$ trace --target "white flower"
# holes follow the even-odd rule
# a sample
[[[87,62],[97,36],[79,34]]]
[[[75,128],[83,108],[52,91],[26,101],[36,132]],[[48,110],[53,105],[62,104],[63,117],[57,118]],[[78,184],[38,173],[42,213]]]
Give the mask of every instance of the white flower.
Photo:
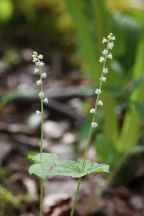
[[[36,110],[36,114],[38,114],[38,115],[42,113],[38,110]]]
[[[99,60],[100,63],[104,62],[105,60],[103,56],[101,56]]]
[[[44,102],[47,103],[48,103],[48,99],[46,98],[44,98]]]
[[[33,59],[34,58],[37,56],[37,52],[35,50],[32,55]]]
[[[111,39],[113,42],[115,40],[115,36],[112,36]]]
[[[94,128],[95,128],[99,125],[95,122],[92,122],[91,126]]]
[[[34,72],[36,75],[39,71],[39,69],[37,68],[36,69],[35,67]]]
[[[103,104],[102,100],[99,100],[98,103],[99,106],[103,106]]]
[[[113,42],[109,42],[107,46],[107,49],[113,50],[111,49],[114,47],[114,43]]]
[[[43,59],[43,55],[41,54],[39,54],[38,57],[41,61]]]
[[[103,55],[107,55],[108,54],[108,50],[106,49],[105,48],[102,52]]]
[[[91,114],[95,113],[95,108],[91,108],[90,111]]]
[[[108,73],[108,68],[103,68],[103,73],[106,74]]]
[[[98,94],[96,95],[101,94],[101,89],[96,89],[95,92],[95,94]]]
[[[37,85],[41,85],[41,80],[37,80],[36,83]]]
[[[44,78],[44,80],[47,76],[46,72],[45,72],[43,73],[42,74],[42,78]]]
[[[100,79],[101,81],[106,82],[106,77],[102,76]]]
[[[107,57],[110,59],[112,59],[112,54],[110,52],[109,55]]]
[[[45,93],[41,92],[38,94],[40,98],[42,97],[43,99],[44,95],[44,94]]]
[[[104,37],[102,41],[102,43],[106,43],[107,41],[108,40]]]
[[[108,39],[111,40],[111,36],[109,35],[108,34]]]
[[[36,62],[36,66],[40,66],[40,62],[38,62],[40,61]]]
[[[33,59],[33,62],[37,62],[38,60],[35,56]]]
[[[33,51],[33,55],[37,55],[38,53],[35,51]]]
[[[43,61],[39,61],[35,63],[37,64],[35,65],[40,66],[44,66],[44,62]]]
[[[39,66],[44,66],[44,62],[42,61],[40,61],[39,64]]]

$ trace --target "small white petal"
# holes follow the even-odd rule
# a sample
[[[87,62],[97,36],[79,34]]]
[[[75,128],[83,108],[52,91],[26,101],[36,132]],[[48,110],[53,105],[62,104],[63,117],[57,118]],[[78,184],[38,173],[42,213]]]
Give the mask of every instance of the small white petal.
[[[48,103],[48,99],[46,98],[44,98],[44,102],[47,103]]]
[[[34,74],[37,74],[39,71],[39,69],[37,68],[34,69]]]
[[[106,49],[105,48],[102,52],[103,55],[107,55],[108,54],[108,50]]]
[[[36,62],[36,66],[40,66],[40,62]]]
[[[35,57],[33,58],[33,62],[37,62],[38,59]]]
[[[99,100],[98,103],[99,106],[103,106],[103,104],[102,100]]]
[[[101,89],[96,89],[95,92],[95,94],[98,94],[96,95],[101,94]]]
[[[42,61],[40,61],[39,64],[39,66],[44,66],[45,63]]]
[[[108,68],[103,68],[103,73],[106,74],[108,73]]]
[[[114,36],[110,38],[112,39],[111,40],[115,41],[113,40],[115,40],[115,36]]]
[[[35,51],[33,51],[33,55],[37,55],[38,53]]]
[[[106,82],[106,77],[103,76],[99,79],[103,82]]]
[[[37,80],[36,83],[38,86],[41,85],[41,80]]]
[[[107,57],[110,59],[112,59],[112,54],[110,53]]]
[[[103,56],[101,56],[99,60],[100,63],[104,62],[105,60]]]
[[[106,43],[107,41],[107,39],[105,38],[103,38],[102,43]]]
[[[41,54],[40,53],[38,57],[41,61],[43,59],[43,55]]]
[[[45,93],[41,92],[38,94],[40,98],[42,97],[43,99],[44,95],[44,94]]]
[[[47,76],[46,72],[45,72],[43,73],[42,74],[42,78],[44,78],[44,80]]]
[[[94,128],[95,128],[99,125],[95,122],[92,122],[91,126]]]
[[[38,115],[42,113],[38,110],[36,110],[36,114],[38,114]]]
[[[95,108],[91,108],[90,111],[91,114],[95,113]]]
[[[114,43],[113,42],[109,42],[107,46],[107,49],[113,50],[111,49],[114,47]]]

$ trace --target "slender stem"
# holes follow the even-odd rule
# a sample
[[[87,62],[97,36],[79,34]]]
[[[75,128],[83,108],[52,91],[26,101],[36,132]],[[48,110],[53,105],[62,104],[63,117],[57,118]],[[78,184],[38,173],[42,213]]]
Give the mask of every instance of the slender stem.
[[[43,181],[41,177],[40,182],[40,216],[44,215],[43,214]]]
[[[92,128],[93,130],[92,125],[93,121],[94,122],[97,110],[99,98],[99,94],[98,93],[95,105],[95,111],[91,121],[91,124],[89,132],[87,145],[85,150],[84,155],[82,167],[82,171],[84,170],[85,166],[85,164],[87,153],[91,139],[92,135]],[[81,181],[82,178],[79,178],[76,192],[73,204],[72,210],[70,216],[73,216],[75,207],[76,205],[78,194],[79,189]],[[105,67],[106,63],[107,55],[105,55],[105,58],[102,70],[101,77],[103,76],[103,70]],[[102,86],[102,80],[100,79],[99,89],[101,90]]]
[[[40,159],[42,164],[42,156],[43,148],[42,150],[43,140],[43,99],[42,94],[41,97],[41,138],[40,153]],[[44,215],[43,214],[43,207],[42,209],[43,205],[43,181],[41,177],[40,182],[40,216]],[[41,86],[41,95],[43,92],[43,88],[42,77],[42,70],[40,66],[40,74]]]
[[[78,193],[81,181],[81,178],[79,178],[77,188],[75,195],[74,201],[73,202],[73,206],[70,216],[73,216],[76,204],[78,195]]]

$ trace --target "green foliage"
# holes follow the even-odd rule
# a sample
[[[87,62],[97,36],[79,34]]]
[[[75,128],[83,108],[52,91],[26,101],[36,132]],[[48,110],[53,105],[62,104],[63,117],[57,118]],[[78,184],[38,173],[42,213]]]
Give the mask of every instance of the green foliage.
[[[15,195],[6,188],[2,185],[0,183],[0,202],[2,205],[2,202],[13,206],[16,207],[18,207],[20,204],[20,200],[15,196],[13,196]]]
[[[98,73],[96,73],[98,67],[99,67],[97,62],[96,61],[97,57],[94,46],[95,42],[92,38],[92,37],[89,31],[88,24],[84,11],[84,9],[81,4],[81,1],[79,0],[78,1],[76,0],[70,1],[72,0],[65,0],[67,6],[73,21],[78,38],[79,41],[81,45],[83,53],[86,58],[88,64],[87,65],[87,69],[94,79],[96,83],[98,80]]]
[[[96,152],[100,161],[103,163],[106,163],[116,167],[118,165],[120,158],[121,157],[119,153],[116,149],[111,140],[110,140],[105,136],[101,134],[96,137],[96,140],[94,144],[96,149]]]
[[[26,97],[24,96],[29,97],[34,96],[36,93],[34,90],[29,88],[30,89],[18,89],[14,90],[11,92],[1,97],[3,98],[0,100],[0,109],[2,109],[4,105],[5,105],[10,102],[11,102],[17,98],[22,97]],[[1,91],[1,95],[3,94]]]
[[[134,101],[138,102],[136,104],[132,103],[131,102],[130,107],[126,114],[122,129],[120,136],[120,138],[117,143],[117,149],[122,152],[128,150],[133,146],[137,144],[137,142],[140,137],[141,133],[140,128],[142,121],[142,119],[139,113],[140,112],[141,114],[142,110],[142,106],[144,106],[139,104],[144,104],[144,98],[142,94],[142,93],[144,90],[144,85],[140,85],[131,93],[130,97],[130,101]],[[143,76],[144,60],[143,62],[144,56],[144,42],[143,38],[144,34],[143,32],[137,51],[137,53],[135,63],[133,71],[133,80],[138,80]],[[137,111],[137,109],[139,110],[139,112]]]
[[[49,172],[50,169],[55,163],[58,158],[58,156],[56,154],[42,153],[42,161],[41,159],[41,155],[40,153],[35,155],[34,156],[30,154],[28,157],[29,159],[33,161],[34,164],[30,166],[29,171],[30,174],[34,174],[40,177],[44,180],[48,180],[47,179]]]
[[[78,162],[71,161],[69,160],[65,160],[67,161],[63,161],[57,164],[55,170],[50,172],[50,175],[55,175],[70,176],[74,178],[80,178],[84,176],[92,173],[101,172],[109,172],[109,167],[108,165],[95,163],[88,160],[85,161],[85,166],[83,170],[82,168],[83,164],[83,160],[78,160]]]
[[[142,118],[144,119],[144,104],[142,104],[136,101],[132,102],[134,103],[135,107],[139,113]]]
[[[1,22],[5,22],[9,20],[11,17],[13,13],[14,8],[13,5],[12,1],[10,0],[0,0],[0,20]]]

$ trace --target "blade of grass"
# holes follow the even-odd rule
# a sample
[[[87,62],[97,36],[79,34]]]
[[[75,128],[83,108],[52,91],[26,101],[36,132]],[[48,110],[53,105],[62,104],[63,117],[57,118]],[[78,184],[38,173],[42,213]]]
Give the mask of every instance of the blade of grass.
[[[126,115],[123,125],[120,138],[118,144],[117,144],[120,151],[128,150],[131,147],[137,143],[138,138],[139,138],[141,133],[140,128],[141,122],[142,124],[142,119],[137,110],[136,109],[135,105],[132,103],[131,103],[130,108]],[[133,80],[138,80],[143,75],[144,61],[144,43],[143,36],[144,38],[144,34],[143,32],[138,48],[136,58],[136,60],[133,73]],[[144,104],[144,99],[143,95],[144,89],[144,85],[141,85],[140,87],[133,91],[133,92],[130,97],[130,100],[132,101],[136,101],[142,104]]]

